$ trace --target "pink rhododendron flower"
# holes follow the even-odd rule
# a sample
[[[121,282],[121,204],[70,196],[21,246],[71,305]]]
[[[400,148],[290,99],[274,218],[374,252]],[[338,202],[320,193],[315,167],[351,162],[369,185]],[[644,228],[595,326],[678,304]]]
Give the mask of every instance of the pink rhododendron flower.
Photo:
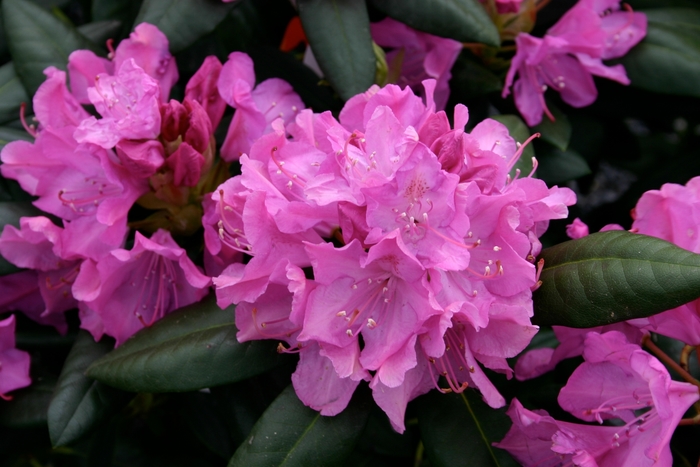
[[[240,52],[232,52],[221,70],[218,82],[219,93],[225,102],[236,109],[234,116],[221,150],[221,157],[227,161],[238,160],[241,155],[248,153],[253,142],[258,138],[271,130],[271,122],[280,117],[286,123],[291,122],[299,111],[304,108],[304,104],[288,83],[280,79],[271,78],[255,86],[255,74],[252,61],[248,55]]]
[[[372,38],[378,46],[394,49],[387,53],[386,59],[389,66],[390,80],[403,87],[408,86],[418,93],[422,91],[421,83],[426,79],[432,78],[436,79],[436,87],[434,93],[434,97],[437,109],[444,109],[450,92],[448,83],[451,78],[450,71],[462,49],[462,44],[455,40],[443,38],[415,30],[389,17],[377,23],[372,23],[370,27]]]
[[[518,13],[522,0],[496,0],[496,6],[498,14],[513,13]]]
[[[425,81],[426,103],[409,88],[390,85],[382,89],[376,86],[349,100],[336,121],[330,113],[299,112],[293,122],[272,121],[271,130],[253,142],[248,154],[241,156],[241,175],[224,182],[204,204],[205,239],[210,266],[222,273],[213,279],[220,307],[235,303],[239,340],[268,339],[282,340],[282,352],[300,352],[301,359],[292,381],[301,401],[327,416],[342,411],[359,381],[369,380],[376,402],[386,411],[394,428],[403,432],[405,404],[434,386],[460,392],[468,386],[479,388],[488,404],[498,408],[506,403],[481,367],[512,375],[506,359],[521,353],[538,329],[529,322],[532,315],[531,289],[537,285],[537,268],[532,264],[541,247],[537,238],[544,232],[550,219],[563,218],[576,198],[569,189],[548,187],[540,180],[508,174],[522,152],[502,124],[488,119],[466,134],[468,111],[463,105],[455,108],[455,129],[451,128],[443,111],[435,113],[435,80]],[[251,90],[252,68],[240,65],[238,89]],[[243,63],[233,56],[229,66]],[[317,380],[329,382],[320,388]]]
[[[95,86],[98,74],[112,75],[122,67],[123,63],[133,59],[136,65],[144,71],[159,84],[158,99],[163,102],[167,101],[171,88],[178,78],[178,73],[176,63],[169,51],[169,43],[166,36],[156,27],[148,23],[142,23],[136,26],[130,37],[120,42],[116,50],[110,54],[112,61],[96,56],[93,52],[86,50],[73,51],[69,57],[68,65],[72,94],[83,104],[91,103],[87,89]]]
[[[19,388],[25,387],[31,384],[31,378],[29,377],[30,357],[28,353],[15,348],[15,319],[14,315],[0,321],[0,398],[7,400],[12,398],[6,394],[9,392]]]
[[[220,122],[226,107],[226,103],[221,96],[218,91],[217,83],[222,69],[222,65],[216,56],[207,56],[204,60],[201,66],[186,85],[185,98],[195,100],[205,109],[210,119],[212,128],[217,128]]]
[[[210,279],[202,274],[187,256],[185,251],[176,244],[167,231],[159,230],[149,239],[137,232],[132,250],[116,249],[99,261],[88,260],[84,263],[73,285],[73,295],[100,317],[105,333],[115,337],[118,346],[138,330],[148,326],[174,310],[200,300],[207,294]]]
[[[567,225],[566,230],[567,235],[572,239],[578,239],[587,236],[589,233],[589,227],[578,218],[575,218],[572,224]]]
[[[646,36],[646,15],[629,11],[621,12],[618,0],[581,0],[570,10],[541,39],[522,32],[516,38],[517,51],[507,75],[502,95],[506,97],[513,86],[516,105],[530,127],[540,123],[543,113],[555,120],[545,103],[544,94],[549,87],[560,93],[563,100],[574,107],[583,107],[591,104],[598,97],[592,75],[617,81],[623,84],[630,84],[622,65],[609,67],[603,64],[601,60],[621,57]]]
[[[684,382],[672,381],[666,369],[656,358],[645,352],[637,345],[629,343],[622,333],[613,331],[603,334],[590,332],[585,339],[583,355],[585,360],[573,373],[559,395],[559,405],[582,420],[602,422],[612,418],[620,419],[623,424],[615,426],[590,426],[557,421],[543,413],[530,412],[514,400],[508,413],[515,423],[504,440],[495,445],[509,451],[525,466],[558,465],[566,461],[574,465],[596,465],[601,467],[634,466],[671,466],[672,460],[669,444],[672,434],[686,410],[700,398],[698,387]]]

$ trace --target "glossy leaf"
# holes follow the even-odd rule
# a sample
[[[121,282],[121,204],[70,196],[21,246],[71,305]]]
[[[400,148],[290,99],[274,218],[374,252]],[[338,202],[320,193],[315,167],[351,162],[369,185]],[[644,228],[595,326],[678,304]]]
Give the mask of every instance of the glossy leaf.
[[[45,426],[47,419],[47,412],[54,386],[55,380],[44,380],[40,381],[33,381],[31,386],[14,391],[10,394],[13,398],[11,401],[0,404],[0,426],[4,426],[12,428],[24,428],[40,426]]]
[[[25,131],[23,130],[18,130],[13,128],[0,126],[0,150],[8,143],[12,141],[21,140],[32,142],[35,140]]]
[[[124,394],[120,391],[96,381],[86,376],[84,372],[93,361],[109,352],[113,346],[113,341],[95,342],[92,336],[85,331],[80,331],[74,344],[66,359],[48,409],[48,426],[52,445],[57,446],[67,445],[83,436],[106,418],[119,404],[124,398]]]
[[[92,49],[95,45],[73,27],[39,6],[28,0],[3,0],[2,5],[3,18],[9,46],[16,72],[29,95],[33,95],[45,78],[43,71],[47,66],[53,66],[65,70],[69,54],[76,49]]]
[[[353,0],[299,0],[297,3],[301,20],[314,55],[325,77],[344,100],[367,90],[373,83],[375,75],[376,65],[370,32],[368,13],[364,2]]]
[[[492,446],[493,442],[500,441],[511,426],[511,421],[505,413],[505,408],[496,410],[485,404],[478,393],[472,390],[468,390],[461,394],[442,394],[434,390],[417,400],[418,414],[418,421],[426,454],[431,466],[440,467],[450,467],[458,465],[465,465],[465,459],[469,459],[469,465],[484,467],[514,467],[519,465],[508,453]]]
[[[416,29],[439,36],[450,38],[462,42],[479,42],[494,46],[500,46],[499,33],[483,6],[476,0],[370,0],[371,4],[391,17]]]
[[[199,303],[187,306],[134,335],[122,345],[92,364],[87,371],[88,376],[118,388],[135,392],[172,392],[187,391],[239,381],[266,371],[284,361],[284,357],[277,354],[274,341],[255,341],[241,344],[237,341],[233,307],[221,310],[211,297]]]
[[[547,118],[543,118],[541,123],[532,128],[533,132],[540,132],[542,140],[546,141],[564,152],[568,147],[572,132],[572,128],[568,117],[557,107],[548,101],[547,106],[555,118],[555,121],[552,121]]]
[[[32,104],[15,70],[13,62],[9,62],[0,67],[0,122],[3,123],[19,118],[19,110],[22,103]]]
[[[647,35],[644,40],[621,59],[633,86],[661,93],[693,96],[700,97],[700,89],[697,85],[700,80],[700,10],[689,8],[661,8],[645,11],[648,21]]]
[[[545,153],[540,153],[538,160],[539,165],[537,171],[538,177],[542,179],[550,185],[558,184],[590,174],[591,170],[584,158],[575,151],[571,150],[563,151],[559,149],[555,149]]]
[[[579,328],[588,328],[636,318],[647,317],[678,306],[700,297],[700,256],[658,238],[621,231],[610,231],[590,235],[578,240],[565,242],[544,250],[540,257],[546,261],[541,275],[542,285],[533,295],[535,314],[533,322],[543,325],[560,325]]]
[[[291,384],[269,407],[256,424],[248,437],[239,447],[229,463],[229,467],[244,466],[248,467],[277,466],[293,467],[298,466],[313,466],[317,467],[342,465],[343,461],[349,456],[369,416],[369,404],[356,394],[347,408],[338,415],[331,417],[323,416],[318,412],[305,406],[297,397]]]
[[[176,53],[184,49],[201,37],[213,31],[220,22],[224,19],[235,3],[225,3],[219,0],[145,0],[134,23],[136,25],[146,21],[156,26],[168,37],[171,52]]]

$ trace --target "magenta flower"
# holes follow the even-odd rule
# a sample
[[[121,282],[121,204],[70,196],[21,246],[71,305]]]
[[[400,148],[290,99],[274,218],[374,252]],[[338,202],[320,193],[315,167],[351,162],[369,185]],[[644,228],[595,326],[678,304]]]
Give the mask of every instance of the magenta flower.
[[[29,375],[30,357],[28,353],[15,348],[15,318],[14,315],[0,321],[0,398],[7,400],[12,398],[6,394],[9,392],[19,388],[25,387],[31,384],[31,379]]]
[[[496,4],[497,11],[499,14],[514,13],[518,13],[522,0],[495,0]]]
[[[541,248],[538,239],[551,219],[564,217],[575,198],[570,189],[548,188],[542,181],[528,177],[511,179],[508,174],[522,152],[502,124],[487,119],[468,134],[463,131],[469,117],[465,106],[455,108],[455,129],[451,128],[443,111],[435,113],[434,80],[425,81],[426,104],[409,88],[390,85],[382,89],[376,86],[349,100],[336,121],[330,113],[299,112],[292,123],[277,118],[240,159],[242,174],[222,184],[205,204],[204,220],[208,265],[222,273],[213,279],[220,307],[235,303],[239,341],[269,338],[282,341],[281,352],[300,352],[300,361],[292,381],[303,403],[329,415],[342,411],[360,380],[368,380],[377,403],[386,411],[395,429],[403,432],[406,403],[433,387],[458,392],[469,386],[479,389],[493,408],[506,404],[481,367],[512,375],[507,360],[525,349],[537,329],[530,321],[532,314],[531,289],[537,284],[537,270],[531,261]],[[251,69],[241,65],[236,89],[250,90]]]
[[[147,23],[141,23],[135,27],[129,38],[121,41],[116,50],[110,54],[112,61],[96,56],[93,52],[86,50],[76,50],[69,57],[68,68],[72,92],[81,104],[91,103],[88,93],[88,88],[95,87],[97,76],[101,74],[112,75],[121,68],[123,64],[131,59],[152,78],[158,82],[159,86],[158,100],[166,103],[171,89],[178,78],[178,73],[176,63],[169,51],[169,43],[166,36],[156,27]]]
[[[391,18],[387,18],[377,23],[372,23],[370,27],[372,38],[377,45],[392,49],[385,57],[389,66],[390,81],[403,87],[408,86],[418,93],[422,92],[422,82],[426,79],[433,78],[437,81],[434,96],[436,108],[440,110],[444,109],[449,96],[449,81],[451,77],[450,71],[462,49],[462,44],[455,40],[443,38],[415,30]]]
[[[207,294],[210,279],[202,274],[187,256],[185,251],[174,242],[167,231],[159,230],[149,239],[137,232],[132,250],[116,249],[99,261],[88,260],[82,264],[80,272],[73,285],[73,295],[89,307],[88,316],[93,312],[100,316],[105,333],[115,337],[119,346],[130,336],[176,309],[201,300]]]
[[[521,32],[516,38],[517,51],[507,75],[502,95],[505,99],[513,85],[516,106],[530,127],[540,123],[544,112],[551,120],[555,120],[544,101],[544,92],[550,87],[560,93],[563,100],[574,107],[584,107],[595,101],[597,93],[593,79],[593,74],[625,84],[630,84],[622,64],[610,67],[603,65],[602,60],[620,57],[646,36],[646,18],[644,14],[630,11],[620,12],[619,0],[598,1],[594,0],[581,0],[562,17],[542,39]]]
[[[578,218],[575,218],[572,224],[567,225],[566,230],[567,236],[572,239],[578,239],[587,236],[589,233],[589,227]]]
[[[235,113],[223,145],[221,149],[221,157],[227,161],[238,160],[242,154],[247,154],[253,142],[264,134],[270,132],[272,121],[278,118],[283,119],[285,123],[291,122],[299,111],[304,108],[304,104],[288,83],[280,79],[274,78],[266,80],[256,86],[253,64],[249,56],[240,52],[232,52],[221,70],[218,82],[219,93],[225,102],[236,109]]]
[[[185,98],[195,100],[205,109],[210,119],[212,128],[217,128],[220,122],[226,107],[226,103],[219,93],[217,85],[222,68],[220,61],[214,56],[207,56],[204,60],[201,66],[186,85]]]

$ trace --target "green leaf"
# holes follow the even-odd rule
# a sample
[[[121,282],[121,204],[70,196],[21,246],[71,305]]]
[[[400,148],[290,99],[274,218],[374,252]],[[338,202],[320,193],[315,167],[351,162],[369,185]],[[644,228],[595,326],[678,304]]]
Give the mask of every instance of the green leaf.
[[[121,22],[117,20],[107,20],[103,21],[98,21],[85,24],[77,28],[78,31],[87,38],[97,44],[103,44],[107,39],[114,38],[119,34],[122,26]]]
[[[13,58],[14,67],[28,94],[33,95],[41,83],[45,80],[44,69],[50,65],[65,70],[70,53],[77,49],[94,49],[94,44],[72,27],[57,17],[28,0],[3,0],[2,5],[3,19],[10,51]]]
[[[389,16],[415,29],[439,36],[453,39],[462,42],[479,42],[496,47],[500,45],[499,32],[482,5],[477,0],[370,0],[371,4]]]
[[[470,58],[468,53],[462,52],[455,63],[451,71],[452,77],[450,81],[451,97],[454,101],[461,102],[470,99],[478,98],[490,93],[500,92],[503,87],[503,80],[482,65]]]
[[[344,100],[367,90],[373,83],[376,69],[376,65],[370,32],[369,18],[365,2],[353,0],[299,0],[297,3],[303,27],[315,57],[325,77]]]
[[[591,173],[589,166],[583,157],[572,149],[564,151],[556,148],[552,150],[544,153],[540,153],[538,160],[539,165],[537,171],[538,177],[545,181],[549,185],[560,184],[567,181],[582,177]]]
[[[244,466],[248,467],[269,466],[312,466],[317,467],[342,465],[343,461],[349,456],[367,420],[369,413],[369,403],[356,396],[344,411],[333,417],[323,416],[318,412],[305,406],[297,397],[291,384],[270,406],[256,424],[248,437],[239,447],[229,463],[229,467]]]
[[[465,459],[469,459],[469,465],[484,467],[509,467],[518,465],[507,452],[494,447],[490,444],[502,440],[511,425],[511,420],[505,413],[505,409],[494,409],[486,405],[479,394],[469,389],[461,394],[442,394],[434,390],[417,401],[419,426],[426,453],[432,467],[450,467],[458,465],[465,465]]]
[[[14,400],[0,404],[0,425],[12,428],[25,428],[45,425],[47,421],[47,412],[54,386],[55,381],[44,380],[34,382],[28,387],[14,391],[10,394]]]
[[[637,318],[647,317],[676,307],[700,297],[700,256],[658,238],[621,231],[610,231],[590,235],[577,240],[565,242],[544,250],[540,257],[546,260],[540,277],[542,284],[533,295],[535,314],[532,322],[543,325],[560,325],[578,328],[589,328]]]
[[[518,116],[509,114],[492,116],[491,118],[501,123],[506,126],[511,136],[519,143],[525,142],[531,135],[530,131],[526,124]],[[533,165],[532,158],[536,156],[532,144],[528,144],[523,151],[523,152],[511,171],[511,176],[514,176],[516,171],[520,170],[522,174],[528,175],[532,171]]]
[[[224,19],[235,3],[225,3],[219,0],[145,0],[134,23],[136,25],[145,22],[150,23],[158,27],[168,37],[171,53],[179,52],[195,42],[199,38],[213,31],[220,22]]]
[[[646,38],[621,59],[633,86],[661,93],[700,97],[700,88],[697,84],[700,80],[700,10],[688,8],[662,8],[645,11],[648,21],[648,26]]]
[[[222,310],[217,306],[214,299],[210,297],[201,302],[185,307],[137,333],[119,347],[92,364],[87,371],[88,376],[115,387],[134,392],[175,392],[195,390],[242,380],[269,370],[285,360],[276,351],[276,341],[254,341],[241,344],[237,341],[233,307]]]
[[[22,140],[32,142],[34,141],[34,138],[29,135],[26,131],[22,130],[18,130],[13,128],[0,126],[0,149],[4,148],[7,143],[18,140]]]
[[[52,446],[60,446],[68,444],[78,439],[106,418],[119,404],[124,398],[122,392],[85,376],[85,371],[91,363],[111,350],[114,342],[95,342],[92,336],[85,331],[80,331],[74,344],[66,359],[48,409],[48,425]]]
[[[555,118],[554,123],[548,118],[543,118],[541,123],[532,128],[533,131],[541,133],[541,138],[564,152],[568,147],[572,131],[572,127],[566,114],[557,107],[548,101],[547,106]]]
[[[23,102],[31,105],[31,101],[26,92],[20,80],[15,71],[14,64],[10,62],[0,67],[0,123],[4,123],[15,120],[19,117],[19,111],[20,107]]]

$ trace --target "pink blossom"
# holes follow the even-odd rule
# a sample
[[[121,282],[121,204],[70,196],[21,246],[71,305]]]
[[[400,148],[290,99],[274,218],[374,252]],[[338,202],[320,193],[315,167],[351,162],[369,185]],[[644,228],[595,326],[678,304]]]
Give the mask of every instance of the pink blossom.
[[[115,337],[118,345],[122,344],[128,337],[178,308],[199,301],[207,294],[210,279],[202,274],[187,256],[185,251],[176,244],[167,231],[159,230],[149,239],[137,232],[132,250],[116,249],[99,261],[90,260],[83,263],[80,272],[73,285],[73,295],[101,317],[105,333]]]
[[[293,120],[295,116],[305,105],[287,82],[276,78],[271,78],[255,86],[255,75],[252,61],[248,55],[240,52],[232,52],[221,70],[218,82],[219,92],[224,101],[236,109],[235,113],[223,145],[221,149],[221,157],[227,161],[237,160],[243,154],[247,154],[253,142],[258,138],[271,130],[271,124],[274,119],[281,118],[287,123]]]
[[[98,75],[95,80],[95,86],[88,88],[88,97],[103,118],[98,120],[94,117],[85,118],[75,131],[75,139],[80,143],[87,142],[95,144],[107,149],[114,147],[122,139],[153,139],[160,134],[161,118],[159,108],[159,84],[131,59],[120,65],[115,76],[104,74]]]
[[[207,56],[204,60],[201,66],[186,85],[185,98],[195,100],[205,109],[210,119],[212,128],[216,129],[221,120],[226,107],[226,103],[221,96],[218,91],[217,85],[222,68],[220,61],[214,56]]]
[[[496,6],[498,14],[514,13],[518,13],[522,0],[496,0]]]
[[[169,44],[166,36],[156,27],[147,23],[140,23],[128,38],[120,42],[116,50],[110,54],[112,61],[96,56],[93,52],[86,50],[73,51],[69,57],[68,66],[72,93],[83,105],[91,102],[88,96],[88,88],[95,86],[98,74],[112,75],[122,67],[123,63],[133,59],[136,65],[159,83],[158,99],[163,102],[167,101],[171,88],[178,78],[178,72],[174,57],[169,53]]]
[[[372,38],[379,46],[394,49],[387,53],[386,59],[389,66],[389,72],[395,83],[403,87],[408,86],[418,93],[422,91],[421,81],[431,78],[437,79],[434,97],[436,108],[440,110],[445,108],[449,95],[449,81],[451,77],[450,71],[462,49],[462,44],[451,39],[443,38],[415,30],[391,18],[387,18],[377,23],[372,23],[370,27]]]
[[[506,97],[514,83],[515,104],[529,126],[540,124],[544,112],[551,120],[555,120],[544,101],[544,92],[550,87],[560,93],[563,100],[574,107],[583,107],[591,104],[598,97],[593,79],[594,75],[617,81],[623,84],[630,84],[622,64],[609,67],[603,64],[601,60],[620,57],[646,36],[646,15],[630,11],[620,12],[619,0],[581,0],[563,16],[542,39],[521,32],[516,38],[517,51],[507,75],[502,97]],[[516,73],[520,77],[515,80]],[[608,14],[612,8],[613,14]]]
[[[20,311],[34,321],[43,325],[54,326],[59,333],[65,334],[68,329],[64,314],[60,313],[44,314],[46,310],[46,306],[39,287],[38,271],[30,270],[25,270],[16,273],[5,275],[0,278],[0,313],[8,311]]]
[[[566,230],[567,236],[572,239],[578,239],[587,236],[589,232],[588,226],[584,223],[578,218],[575,218],[572,224],[566,225]]]
[[[29,375],[30,357],[28,353],[15,348],[15,318],[14,315],[0,321],[0,398],[7,400],[12,398],[6,394],[9,392],[19,388],[25,387],[31,384],[31,379]]]

